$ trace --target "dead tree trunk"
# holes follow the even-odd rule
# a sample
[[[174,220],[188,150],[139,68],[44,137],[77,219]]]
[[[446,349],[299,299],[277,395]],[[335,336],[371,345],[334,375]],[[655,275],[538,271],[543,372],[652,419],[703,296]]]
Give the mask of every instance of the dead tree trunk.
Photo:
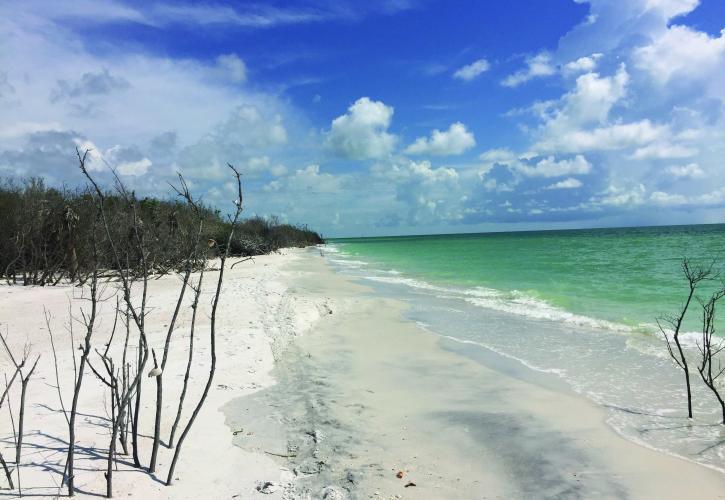
[[[12,474],[10,470],[7,465],[7,464],[2,455],[2,453],[0,453],[0,464],[1,462],[10,490],[14,489],[14,484],[12,478]]]
[[[119,243],[115,241],[105,207],[105,195],[86,168],[85,163],[88,151],[83,154],[76,150],[81,171],[90,184],[94,192],[102,223],[105,232],[112,257],[118,271],[118,277],[121,282],[121,290],[127,311],[132,319],[139,333],[139,344],[137,373],[132,384],[129,385],[129,398],[124,401],[124,406],[130,403],[129,399],[134,392],[137,397],[135,410],[132,423],[132,440],[134,463],[140,467],[140,462],[138,458],[138,433],[140,408],[141,376],[149,356],[145,324],[149,271],[147,256],[148,251],[142,227],[143,223],[137,214],[135,198],[127,192],[121,180],[115,175],[117,189],[127,204],[130,212],[134,249],[137,253],[141,264],[140,279],[142,284],[140,305],[134,305],[132,298],[132,286],[134,280],[139,280],[138,275],[132,274],[127,261],[124,265],[119,247]]]
[[[25,407],[27,388],[30,379],[36,368],[40,358],[40,354],[36,359],[29,371],[24,375],[23,370],[30,355],[30,345],[25,346],[21,360],[18,362],[7,343],[6,338],[0,335],[0,339],[7,354],[15,368],[15,372],[9,383],[5,376],[6,387],[0,400],[0,408],[7,397],[10,416],[13,427],[13,432],[15,448],[15,462],[18,478],[18,491],[22,497],[22,492],[20,472],[20,465],[24,433]],[[17,432],[15,426],[12,409],[10,407],[10,401],[9,394],[11,386],[17,375],[20,375],[21,390]],[[9,482],[12,483],[11,475],[3,459],[3,466],[8,477]]]
[[[28,383],[37,366],[40,357],[39,355],[27,375],[23,375],[22,371],[20,372],[21,382],[21,387],[20,404],[18,416],[18,423],[16,439],[16,454],[15,461],[18,479],[18,487],[19,495],[22,496],[20,469],[22,450],[24,435],[25,405],[27,389]],[[28,354],[26,354],[27,359]]]
[[[132,455],[135,466],[140,468],[141,466],[139,455],[139,445],[138,438],[140,421],[141,399],[141,383],[138,384],[135,396],[135,403],[131,425],[132,451]],[[137,372],[141,373],[142,369],[141,365],[142,357],[149,354],[144,352],[141,346],[142,340],[139,336],[139,342],[137,356]]]
[[[171,338],[191,275],[196,266],[198,255],[199,244],[203,228],[203,220],[199,213],[199,209],[192,197],[184,178],[179,173],[180,188],[173,187],[192,209],[192,211],[198,218],[198,229],[195,236],[192,236],[189,242],[189,249],[185,264],[186,268],[183,276],[181,288],[172,318],[168,328],[160,367],[161,373],[156,376],[156,408],[154,434],[154,438],[149,470],[154,473],[160,439],[160,429],[163,399],[163,378],[169,354]],[[171,449],[173,438],[173,428],[168,445]]]
[[[682,271],[688,284],[688,294],[686,299],[679,312],[675,315],[667,316],[657,319],[657,324],[665,340],[669,355],[683,372],[685,379],[687,403],[688,407],[688,418],[692,418],[692,397],[689,368],[687,359],[679,337],[681,332],[682,325],[696,291],[702,281],[712,278],[713,270],[713,265],[706,269],[692,266],[688,259],[683,259],[682,266]],[[667,324],[672,333],[672,339],[668,335],[668,330],[663,324]],[[675,349],[671,346],[674,342]]]
[[[231,219],[231,224],[226,246],[220,257],[220,265],[216,288],[212,303],[212,307],[210,321],[210,350],[211,364],[208,378],[202,394],[199,401],[193,411],[189,421],[182,432],[173,457],[165,484],[170,485],[173,479],[174,470],[178,460],[183,443],[187,436],[207,397],[213,382],[216,366],[216,315],[222,287],[226,261],[229,255],[231,245],[237,224],[243,208],[243,197],[241,179],[241,174],[232,165],[228,165],[233,172],[237,185],[238,197],[235,203],[235,210],[234,215]]]
[[[725,367],[721,367],[721,363],[718,357],[725,349],[725,341],[714,338],[715,330],[715,326],[716,308],[717,302],[725,296],[725,289],[721,289],[713,294],[708,301],[702,303],[703,313],[702,341],[697,344],[701,355],[700,365],[698,367],[698,371],[704,383],[716,398],[720,406],[722,423],[725,426],[725,402],[718,387],[718,379],[722,376],[725,371]]]
[[[8,383],[7,376],[5,376],[5,389],[0,397],[0,409],[1,409],[18,374],[20,373],[26,362],[26,357],[24,356],[18,364],[15,358],[9,348],[4,337],[0,334],[0,338],[7,353],[15,366],[15,372]],[[12,476],[12,472],[8,466],[1,452],[0,454],[0,462],[2,465],[9,487],[11,490],[15,488]],[[15,432],[13,424],[13,435],[16,436]],[[12,419],[12,411],[9,412]],[[17,439],[15,439],[15,443],[17,446]]]
[[[155,472],[160,436],[161,421],[163,400],[163,378],[165,367],[167,362],[171,338],[182,303],[192,270],[191,264],[189,262],[182,281],[181,288],[171,320],[169,324],[165,341],[161,364],[160,367],[156,362],[155,353],[154,358],[155,367],[160,369],[160,373],[156,377],[156,405],[154,431],[154,435],[149,470],[151,472]]]
[[[98,254],[97,243],[93,235],[94,259],[95,261],[94,268],[90,282],[90,297],[91,309],[87,316],[83,310],[81,311],[86,331],[83,344],[79,348],[81,351],[80,361],[77,370],[73,396],[68,422],[69,435],[67,461],[67,478],[68,496],[75,496],[74,468],[75,464],[75,430],[76,418],[78,410],[78,404],[84,377],[85,369],[91,349],[91,341],[94,331],[99,299],[98,294]],[[71,353],[74,357],[76,353]]]
[[[170,432],[169,443],[169,447],[174,447],[174,438],[182,415],[183,407],[187,391],[191,368],[193,360],[195,327],[199,301],[203,283],[204,269],[202,269],[197,283],[194,289],[194,299],[192,305],[192,314],[189,338],[189,350],[186,369],[183,381],[183,385],[178,404],[176,416]]]

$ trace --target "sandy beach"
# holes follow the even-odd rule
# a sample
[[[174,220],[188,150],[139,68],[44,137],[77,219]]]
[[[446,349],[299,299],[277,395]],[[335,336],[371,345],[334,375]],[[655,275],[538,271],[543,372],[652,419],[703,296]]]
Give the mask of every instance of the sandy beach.
[[[573,392],[554,377],[534,372],[512,360],[490,353],[472,357],[455,344],[405,319],[405,303],[374,295],[373,291],[333,271],[322,254],[312,250],[285,250],[281,254],[259,257],[231,268],[225,282],[218,325],[218,368],[212,392],[184,447],[172,487],[161,484],[173,452],[161,446],[158,477],[133,468],[124,456],[114,477],[116,497],[153,498],[598,498],[725,498],[725,474],[643,447],[622,438],[607,425],[604,409]],[[50,498],[58,496],[68,431],[60,406],[43,306],[49,311],[58,355],[62,393],[67,405],[73,376],[67,313],[84,305],[78,290],[67,287],[27,288],[0,286],[0,327],[16,351],[27,342],[42,358],[28,388],[26,431],[21,472],[24,494]],[[80,405],[82,416],[78,426],[78,497],[104,493],[104,451],[108,446],[107,406],[101,385],[90,375]],[[182,381],[187,353],[189,308],[184,307],[173,341],[166,376],[162,438],[168,435]],[[176,297],[178,278],[169,275],[151,282],[149,328],[151,347],[161,347],[167,319]],[[208,316],[201,315],[197,350],[185,417],[198,396],[208,365]],[[142,462],[149,461],[154,402],[152,384],[144,379]],[[8,413],[4,408],[0,420],[4,456],[11,456],[12,434]],[[101,324],[109,331],[113,318],[110,302],[101,310]],[[3,372],[9,372],[8,360],[2,357]]]

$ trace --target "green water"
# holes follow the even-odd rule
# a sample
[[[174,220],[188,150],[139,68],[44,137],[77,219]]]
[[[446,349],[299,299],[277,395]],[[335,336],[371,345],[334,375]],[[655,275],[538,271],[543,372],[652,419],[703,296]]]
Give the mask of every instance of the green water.
[[[403,276],[437,284],[470,287],[484,287],[505,292],[517,291],[532,299],[578,315],[615,322],[638,328],[651,328],[657,316],[677,310],[688,291],[680,267],[683,256],[695,263],[704,265],[717,258],[725,265],[725,224],[580,230],[338,239],[330,240],[346,257],[367,262],[378,268],[397,271]],[[697,316],[693,313],[686,324],[689,329],[697,329]],[[703,289],[703,296],[719,283],[710,281]]]

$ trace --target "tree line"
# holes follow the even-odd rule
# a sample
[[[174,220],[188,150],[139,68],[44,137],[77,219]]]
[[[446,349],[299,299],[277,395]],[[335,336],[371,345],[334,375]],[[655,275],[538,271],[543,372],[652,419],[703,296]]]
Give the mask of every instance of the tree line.
[[[65,281],[82,284],[88,280],[96,264],[91,243],[97,198],[89,188],[48,187],[42,178],[31,178],[23,180],[0,179],[0,278],[12,284],[49,286]],[[196,213],[181,199],[163,200],[138,196],[122,187],[118,178],[115,189],[103,191],[103,208],[109,216],[109,229],[114,240],[128,243],[134,238],[134,227],[144,232],[148,271],[155,275],[178,271],[185,262],[183,243],[189,240],[194,220],[199,217],[204,223],[200,242],[217,242],[211,256],[218,256],[226,250],[226,236],[231,223],[217,210],[198,201]],[[229,247],[230,256],[251,256],[265,254],[287,247],[301,247],[323,243],[322,236],[308,228],[280,223],[277,218],[252,217],[241,222]],[[141,254],[131,250],[120,264],[106,250],[98,253],[98,266],[104,272],[113,274],[124,268],[135,274],[141,272]]]

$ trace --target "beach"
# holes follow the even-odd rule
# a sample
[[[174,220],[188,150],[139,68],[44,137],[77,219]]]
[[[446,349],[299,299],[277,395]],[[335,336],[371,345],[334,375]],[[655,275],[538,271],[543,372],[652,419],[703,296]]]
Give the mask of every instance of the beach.
[[[626,440],[607,423],[607,409],[572,389],[555,374],[536,371],[511,358],[486,349],[471,350],[410,319],[411,303],[396,299],[338,271],[326,252],[310,249],[259,257],[228,269],[218,319],[218,367],[212,391],[185,444],[176,472],[178,479],[169,487],[130,466],[124,456],[114,477],[116,497],[144,498],[373,498],[647,498],[725,498],[725,473]],[[59,404],[43,306],[50,313],[58,357],[61,386],[68,401],[73,374],[68,332],[63,328],[68,316],[69,297],[75,295],[75,308],[82,303],[71,287],[26,288],[1,286],[0,322],[12,348],[30,341],[34,353],[43,355],[28,390],[22,481],[26,494],[57,496],[68,432]],[[78,425],[77,497],[104,492],[104,456],[83,452],[89,448],[107,449],[108,433],[104,391],[90,375],[80,406],[83,416]],[[189,319],[189,308],[183,308],[166,370],[162,436],[167,436],[181,384],[187,352],[185,324]],[[166,322],[178,291],[178,278],[167,275],[150,283],[148,328],[151,347],[162,347]],[[201,314],[188,408],[196,402],[208,368],[208,317]],[[152,385],[144,379],[142,429],[152,429],[154,403]],[[172,452],[161,446],[158,479],[163,480]],[[13,434],[3,433],[4,455],[9,456]],[[142,438],[142,462],[147,463],[150,438]],[[102,325],[113,321],[110,304],[101,313]],[[2,429],[10,429],[7,411],[2,411]]]

